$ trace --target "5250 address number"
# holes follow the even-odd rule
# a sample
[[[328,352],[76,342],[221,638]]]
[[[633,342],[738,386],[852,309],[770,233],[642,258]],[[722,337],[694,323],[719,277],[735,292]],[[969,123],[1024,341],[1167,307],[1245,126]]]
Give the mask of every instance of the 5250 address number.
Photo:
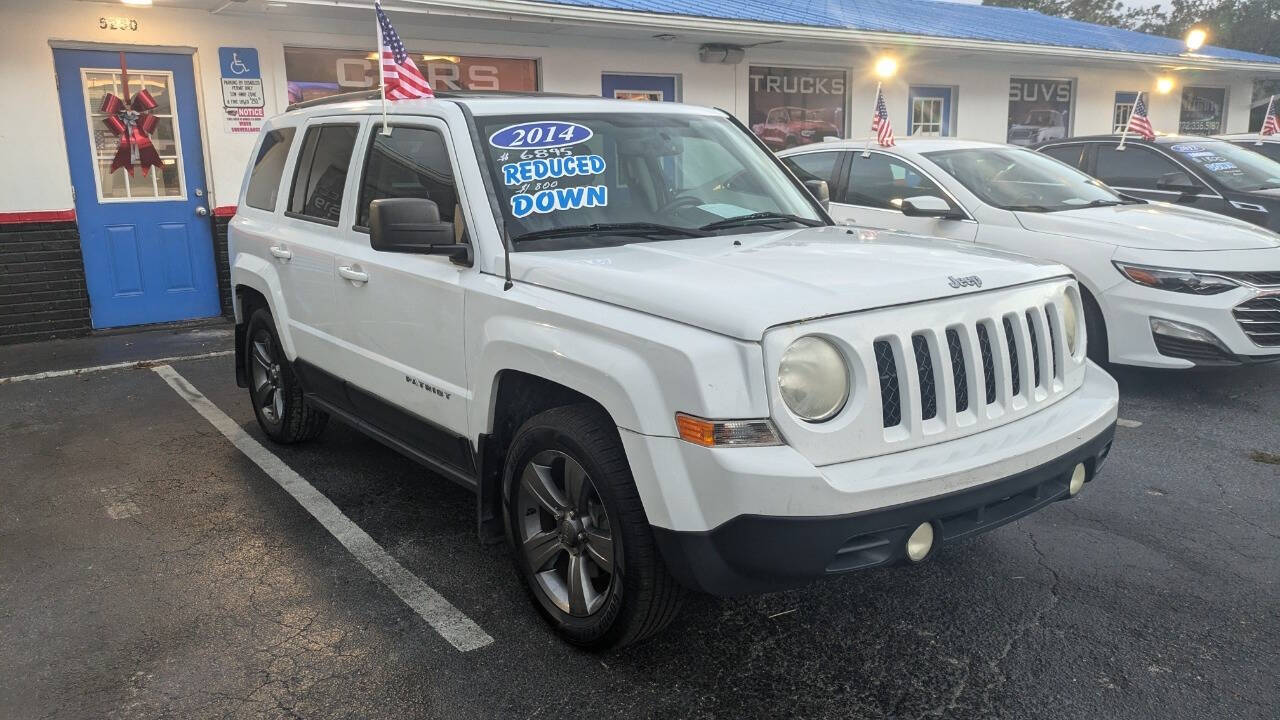
[[[139,30],[139,23],[136,19],[121,17],[109,17],[105,16],[99,18],[98,25],[100,29],[108,30],[135,31]]]

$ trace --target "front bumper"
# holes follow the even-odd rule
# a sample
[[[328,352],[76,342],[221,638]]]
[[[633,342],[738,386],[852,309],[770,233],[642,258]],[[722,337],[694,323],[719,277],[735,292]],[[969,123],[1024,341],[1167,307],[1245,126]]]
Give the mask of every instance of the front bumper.
[[[713,594],[730,595],[796,586],[823,575],[895,562],[901,555],[901,540],[923,520],[938,521],[935,532],[942,544],[1011,521],[1064,496],[1066,479],[1077,463],[1085,463],[1091,479],[1109,448],[1117,416],[1118,389],[1113,378],[1089,362],[1082,386],[1056,403],[1025,418],[972,435],[886,455],[815,467],[791,446],[707,449],[675,439],[620,432],[634,477],[665,562],[684,585]],[[865,548],[848,546],[857,537],[870,544]]]
[[[1252,364],[1280,360],[1280,347],[1261,347],[1246,335],[1233,311],[1245,303],[1261,296],[1261,292],[1246,288],[1211,296],[1188,295],[1149,288],[1126,282],[1106,292],[1099,298],[1106,321],[1110,360],[1118,364],[1175,369]],[[1152,327],[1153,318],[1193,327],[1210,334],[1216,341],[1208,342],[1157,334]]]
[[[906,560],[905,541],[915,528],[925,522],[933,523],[935,540],[931,554],[941,546],[996,528],[1069,496],[1069,482],[1076,465],[1084,464],[1090,482],[1111,450],[1115,424],[1076,449],[1034,468],[976,487],[899,506],[846,515],[822,517],[739,516],[709,532],[678,532],[654,527],[654,535],[669,570],[685,586],[711,594],[725,596],[772,591],[802,585],[822,576],[876,567]]]

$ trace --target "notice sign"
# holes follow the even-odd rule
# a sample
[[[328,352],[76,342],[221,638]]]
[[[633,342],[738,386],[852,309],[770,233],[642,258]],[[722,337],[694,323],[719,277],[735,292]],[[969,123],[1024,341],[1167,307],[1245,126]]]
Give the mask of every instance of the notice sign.
[[[256,133],[261,129],[265,116],[265,97],[256,48],[232,47],[219,47],[219,54],[224,110],[224,128],[229,134]]]
[[[265,111],[263,107],[253,108],[244,108],[224,107],[224,128],[227,133],[232,134],[256,133],[260,131],[265,119]]]

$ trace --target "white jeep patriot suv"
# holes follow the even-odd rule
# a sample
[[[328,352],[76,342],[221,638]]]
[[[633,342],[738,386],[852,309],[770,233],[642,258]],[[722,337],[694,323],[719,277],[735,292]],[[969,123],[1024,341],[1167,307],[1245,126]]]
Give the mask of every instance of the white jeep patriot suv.
[[[1000,525],[1076,494],[1095,475],[1111,447],[1117,406],[1116,382],[1087,359],[1078,285],[1063,266],[833,223],[824,208],[825,182],[803,185],[735,118],[708,108],[567,97],[464,94],[395,103],[385,126],[379,102],[346,98],[304,104],[266,124],[229,233],[237,331],[237,373],[266,435],[284,444],[315,438],[331,415],[475,491],[482,539],[506,538],[537,607],[569,642],[592,647],[619,646],[653,634],[670,622],[687,588],[725,596],[796,586],[821,576],[930,558],[940,546]]]

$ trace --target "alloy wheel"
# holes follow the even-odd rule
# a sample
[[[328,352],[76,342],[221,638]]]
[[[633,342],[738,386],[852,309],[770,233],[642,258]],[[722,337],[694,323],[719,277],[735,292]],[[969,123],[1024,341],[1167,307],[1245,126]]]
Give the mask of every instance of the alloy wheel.
[[[563,612],[575,617],[588,617],[601,609],[608,597],[616,574],[614,538],[610,519],[595,487],[582,465],[563,451],[545,450],[536,454],[521,471],[517,493],[517,536],[519,551],[545,597]]]
[[[284,411],[284,399],[281,383],[281,367],[276,358],[273,339],[267,329],[259,329],[253,336],[250,349],[251,369],[251,391],[255,407],[266,421],[273,425],[280,424]]]

